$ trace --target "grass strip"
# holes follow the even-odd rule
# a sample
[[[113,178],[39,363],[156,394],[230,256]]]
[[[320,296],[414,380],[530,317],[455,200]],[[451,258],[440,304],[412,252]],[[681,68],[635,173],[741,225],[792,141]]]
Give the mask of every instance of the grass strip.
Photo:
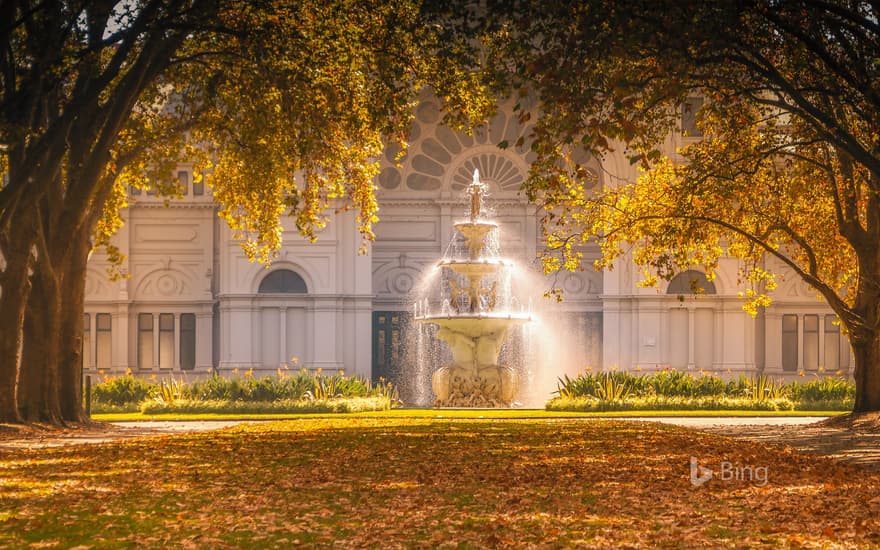
[[[402,408],[381,411],[340,414],[345,417],[380,418],[401,418],[472,419],[477,420],[490,419],[604,418],[661,417],[804,417],[824,417],[842,414],[842,411],[766,411],[744,410],[670,410],[590,412],[546,410],[542,409],[442,409]],[[115,422],[130,421],[188,421],[211,420],[277,420],[303,418],[328,417],[326,413],[291,413],[285,414],[269,413],[261,414],[221,413],[202,413],[196,414],[170,413],[155,415],[133,412],[135,413],[111,413],[93,414],[92,418],[99,421]]]

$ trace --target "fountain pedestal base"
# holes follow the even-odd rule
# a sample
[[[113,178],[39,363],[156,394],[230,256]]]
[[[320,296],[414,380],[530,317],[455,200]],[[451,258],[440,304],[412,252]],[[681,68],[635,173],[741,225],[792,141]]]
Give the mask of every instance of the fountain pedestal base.
[[[432,376],[432,388],[436,397],[434,407],[511,407],[518,389],[518,375],[513,368],[503,365],[480,365],[476,367],[453,364],[440,367]]]

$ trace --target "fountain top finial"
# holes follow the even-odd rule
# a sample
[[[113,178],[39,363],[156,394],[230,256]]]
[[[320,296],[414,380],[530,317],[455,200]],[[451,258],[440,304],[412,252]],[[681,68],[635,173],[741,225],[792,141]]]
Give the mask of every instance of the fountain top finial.
[[[470,218],[470,222],[476,222],[482,212],[482,195],[485,190],[485,185],[480,180],[479,170],[475,168],[472,182],[467,188],[466,193],[471,197]]]

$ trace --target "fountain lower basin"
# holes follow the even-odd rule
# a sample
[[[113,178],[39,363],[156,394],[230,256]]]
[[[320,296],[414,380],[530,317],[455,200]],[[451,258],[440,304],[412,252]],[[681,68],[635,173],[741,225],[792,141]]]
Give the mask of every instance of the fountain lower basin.
[[[519,388],[519,378],[514,368],[498,364],[498,357],[510,327],[527,323],[531,320],[528,314],[458,314],[454,316],[428,315],[416,318],[417,322],[434,324],[440,327],[435,337],[447,343],[452,352],[453,362],[437,369],[432,376],[432,388],[436,397],[435,406],[454,407],[506,407],[511,405]]]
[[[437,266],[448,268],[453,271],[460,274],[471,277],[479,277],[496,273],[502,268],[509,267],[513,264],[509,262],[501,259],[483,259],[476,261],[446,260],[438,262]]]

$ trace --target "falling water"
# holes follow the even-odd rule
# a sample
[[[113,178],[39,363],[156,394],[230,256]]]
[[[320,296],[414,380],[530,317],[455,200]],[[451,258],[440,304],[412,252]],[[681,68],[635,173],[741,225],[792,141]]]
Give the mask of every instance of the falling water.
[[[587,330],[589,341],[584,341],[584,331],[572,330],[571,322],[555,304],[539,298],[547,283],[539,274],[501,256],[502,242],[498,225],[489,219],[480,197],[476,201],[472,194],[479,184],[475,174],[475,182],[469,191],[471,208],[469,220],[456,222],[455,229],[436,265],[427,270],[410,294],[412,318],[403,337],[405,361],[395,376],[402,399],[409,406],[514,406],[543,407],[555,389],[557,378],[564,373],[574,375],[588,365],[586,356],[596,365],[597,347],[601,346],[601,327],[592,334]],[[455,400],[437,402],[437,373],[442,371],[481,380],[496,376],[509,376],[504,372],[513,371],[519,387],[514,395],[486,400],[472,399],[464,405]],[[454,393],[450,385],[440,377],[440,391]],[[493,342],[503,343],[493,356],[486,349]],[[463,339],[472,342],[466,346],[459,342]],[[602,319],[593,320],[600,327]]]
[[[523,386],[531,386],[533,357],[525,325],[531,322],[531,298],[526,296],[530,308],[523,307],[523,298],[514,296],[512,280],[513,263],[500,257],[501,250],[498,225],[488,219],[484,201],[488,187],[479,180],[479,173],[475,171],[473,183],[466,189],[469,205],[468,220],[455,222],[456,234],[450,239],[443,256],[414,292],[412,309],[414,317],[409,344],[415,346],[413,362],[401,383],[401,392],[414,404],[423,406],[432,402],[444,406],[508,406],[519,402]],[[437,300],[433,308],[430,300]]]

